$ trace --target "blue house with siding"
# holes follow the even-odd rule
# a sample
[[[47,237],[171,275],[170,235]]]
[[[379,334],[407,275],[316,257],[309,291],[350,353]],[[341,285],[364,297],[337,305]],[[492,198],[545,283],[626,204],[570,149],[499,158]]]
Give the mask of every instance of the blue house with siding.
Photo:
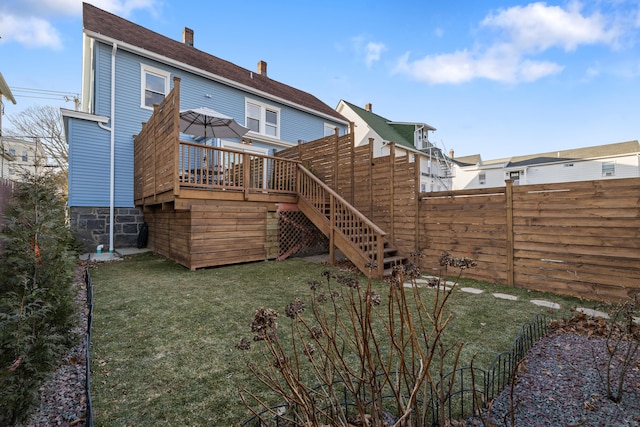
[[[86,3],[83,9],[82,111],[62,110],[69,151],[69,202],[72,226],[90,251],[100,244],[112,252],[115,247],[135,247],[141,225],[145,221],[143,210],[134,204],[134,137],[154,112],[154,104],[158,104],[171,92],[176,76],[180,81],[180,109],[207,107],[229,116],[250,129],[243,139],[214,140],[207,142],[218,147],[269,155],[304,141],[314,140],[329,135],[346,133],[350,124],[343,116],[311,94],[271,79],[267,76],[267,62],[259,61],[256,71],[246,69],[197,49],[194,45],[194,32],[188,28],[184,28],[182,41],[173,40]]]

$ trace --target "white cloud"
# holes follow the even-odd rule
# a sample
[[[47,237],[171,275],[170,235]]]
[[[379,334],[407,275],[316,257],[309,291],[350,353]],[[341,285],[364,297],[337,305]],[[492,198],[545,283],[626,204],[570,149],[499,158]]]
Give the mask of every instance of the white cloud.
[[[59,33],[49,22],[43,19],[35,17],[19,17],[12,15],[4,14],[0,16],[0,28],[2,28],[2,43],[15,41],[28,47],[46,47],[56,49],[60,49],[62,45]]]
[[[568,51],[575,50],[579,45],[600,43],[607,44],[613,44],[619,35],[619,29],[612,27],[605,17],[597,12],[589,16],[584,16],[581,12],[581,4],[573,2],[565,9],[558,6],[548,6],[544,3],[533,3],[526,6],[518,6],[500,11],[496,14],[490,14],[481,22],[482,26],[495,28],[503,30],[514,45],[526,52],[540,52],[553,47],[561,47]]]
[[[490,13],[480,23],[480,30],[492,31],[488,44],[483,45],[478,42],[472,50],[464,49],[453,52],[427,56],[411,61],[408,53],[399,58],[394,71],[406,74],[418,80],[434,84],[456,84],[468,82],[479,78],[508,83],[532,82],[550,75],[561,73],[565,66],[538,57],[553,48],[559,48],[568,51],[573,51],[583,45],[603,44],[614,48],[623,32],[614,19],[595,12],[589,15],[583,13],[579,2],[570,2],[566,8],[551,6],[539,2],[523,6],[517,6]]]
[[[369,68],[373,62],[380,60],[381,54],[385,49],[386,51],[386,46],[382,43],[368,42],[365,49],[365,63]]]
[[[530,82],[549,75],[560,73],[564,67],[551,62],[541,61],[523,60],[519,57],[506,55],[495,52],[486,52],[482,54],[475,54],[465,50],[447,54],[428,56],[418,60],[410,62],[408,53],[401,57],[397,63],[395,71],[407,74],[418,80],[433,84],[456,84],[465,83],[480,78],[507,83]]]
[[[61,49],[63,43],[59,32],[55,26],[55,20],[60,17],[69,16],[81,17],[83,0],[10,0],[0,3],[0,25],[1,35],[0,43],[16,42],[28,47]],[[139,9],[148,9],[153,12],[159,0],[88,0],[88,2],[100,8],[126,18],[132,11]]]
[[[367,67],[370,67],[375,62],[380,60],[382,54],[387,48],[385,43],[369,41],[369,36],[361,34],[357,36],[351,37],[350,42],[351,49],[355,53],[355,57],[364,61]]]

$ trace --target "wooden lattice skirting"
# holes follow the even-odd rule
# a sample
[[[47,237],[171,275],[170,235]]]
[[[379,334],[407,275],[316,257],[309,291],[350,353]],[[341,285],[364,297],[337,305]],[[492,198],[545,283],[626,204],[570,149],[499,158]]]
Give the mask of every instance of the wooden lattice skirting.
[[[320,251],[326,252],[328,249],[328,240],[308,218],[301,211],[293,211],[281,210],[279,212],[278,221],[280,237],[279,238],[279,253],[278,260],[283,260],[293,255],[312,252],[316,253]]]

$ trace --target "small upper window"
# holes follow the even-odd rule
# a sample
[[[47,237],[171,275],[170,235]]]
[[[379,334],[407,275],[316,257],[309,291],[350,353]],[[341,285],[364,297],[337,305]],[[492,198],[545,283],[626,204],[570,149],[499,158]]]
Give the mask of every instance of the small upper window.
[[[611,161],[606,161],[602,163],[602,176],[614,176],[615,174],[615,162]]]
[[[253,132],[276,138],[280,138],[280,109],[252,100],[247,100],[245,109],[246,119],[246,126]]]
[[[141,105],[142,107],[153,108],[153,104],[160,104],[169,92],[169,79],[170,73],[149,67],[143,65],[141,70],[142,74],[142,96]]]
[[[28,162],[28,152],[26,151],[22,151],[22,162]]]
[[[479,183],[480,184],[485,184],[486,182],[486,173],[482,172],[484,173],[479,173],[478,177]]]
[[[15,149],[11,148],[8,151],[10,155],[15,156],[16,156],[16,152]]]

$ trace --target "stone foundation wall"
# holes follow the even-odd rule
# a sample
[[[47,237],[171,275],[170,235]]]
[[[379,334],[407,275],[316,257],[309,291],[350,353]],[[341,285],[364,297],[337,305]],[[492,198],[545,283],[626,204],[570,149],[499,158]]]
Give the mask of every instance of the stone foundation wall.
[[[80,242],[84,244],[86,252],[95,252],[97,245],[104,244],[104,251],[108,251],[109,247],[109,235],[110,219],[108,207],[70,207],[70,222],[71,228],[76,234]],[[114,248],[136,247],[140,228],[144,221],[142,211],[136,208],[115,208],[114,215]]]

